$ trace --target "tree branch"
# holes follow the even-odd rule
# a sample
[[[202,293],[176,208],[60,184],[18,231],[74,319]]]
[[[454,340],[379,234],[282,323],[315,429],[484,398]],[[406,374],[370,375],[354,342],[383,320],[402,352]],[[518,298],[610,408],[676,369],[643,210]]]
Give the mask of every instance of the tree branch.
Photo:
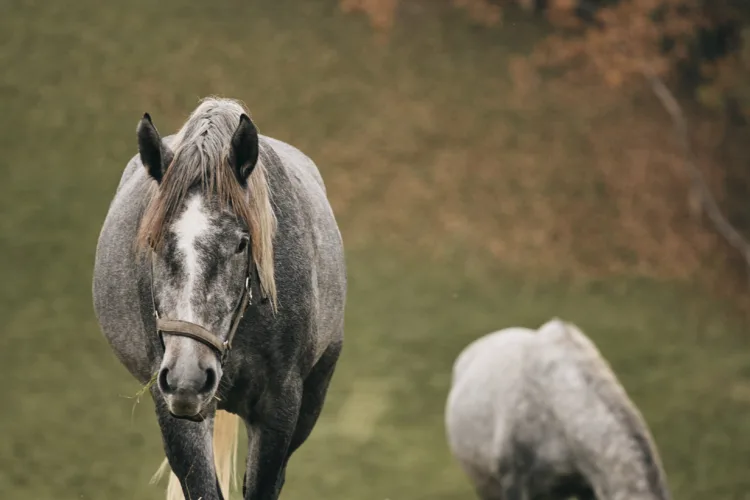
[[[672,93],[661,78],[655,74],[648,71],[644,73],[653,91],[672,118],[684,156],[686,166],[691,179],[691,189],[698,197],[700,201],[700,206],[719,234],[744,257],[748,272],[748,279],[750,282],[750,245],[740,233],[736,230],[722,213],[715,199],[711,193],[701,171],[696,164],[688,135],[687,122],[681,107]]]

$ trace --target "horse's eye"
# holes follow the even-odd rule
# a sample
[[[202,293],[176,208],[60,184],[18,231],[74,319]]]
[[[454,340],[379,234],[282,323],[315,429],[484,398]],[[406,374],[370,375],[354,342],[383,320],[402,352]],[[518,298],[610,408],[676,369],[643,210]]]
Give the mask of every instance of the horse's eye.
[[[247,246],[248,240],[247,238],[243,237],[240,242],[237,248],[236,253],[238,254],[244,252]]]

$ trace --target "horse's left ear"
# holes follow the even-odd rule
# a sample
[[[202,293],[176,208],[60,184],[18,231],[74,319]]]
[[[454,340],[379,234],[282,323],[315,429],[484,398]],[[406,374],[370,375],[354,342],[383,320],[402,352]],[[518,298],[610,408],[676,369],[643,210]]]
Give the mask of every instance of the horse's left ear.
[[[229,162],[234,171],[238,181],[244,187],[247,183],[247,179],[257,163],[259,152],[258,137],[258,133],[257,129],[248,116],[243,113],[240,117],[239,123],[235,131],[231,140],[229,155]]]

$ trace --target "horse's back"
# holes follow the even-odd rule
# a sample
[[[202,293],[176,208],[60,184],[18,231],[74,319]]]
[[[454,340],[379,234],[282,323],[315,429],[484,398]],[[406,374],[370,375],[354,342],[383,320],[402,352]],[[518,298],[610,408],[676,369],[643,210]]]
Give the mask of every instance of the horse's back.
[[[524,457],[536,485],[541,486],[569,476],[582,473],[595,478],[602,468],[619,473],[606,477],[612,487],[625,489],[628,480],[644,475],[637,472],[645,457],[657,456],[650,448],[650,437],[639,413],[630,400],[606,361],[591,340],[574,325],[553,319],[532,333],[524,329],[508,329],[488,335],[469,345],[457,360],[447,415],[447,425],[453,451],[466,468],[498,479],[507,468],[518,467],[518,457]]]
[[[310,319],[314,332],[313,360],[316,361],[330,344],[342,342],[346,286],[346,271],[342,238],[332,208],[328,199],[324,182],[317,166],[312,159],[297,148],[283,141],[265,136],[260,136],[262,151],[266,149],[266,169],[271,179],[271,188],[274,205],[279,211],[279,230],[286,233],[283,238],[277,237],[276,249],[277,267],[280,273],[287,264],[298,271],[296,276],[288,276],[288,285],[300,286],[299,279],[309,278],[309,294],[300,303],[311,301]],[[300,293],[301,289],[291,291],[290,301],[295,293]],[[273,153],[269,155],[266,148],[272,149]]]
[[[465,348],[456,360],[446,416],[446,422],[454,454],[467,460],[474,461],[489,474],[497,473],[500,468],[519,454],[534,454],[534,460],[545,464],[552,469],[568,470],[571,453],[566,444],[566,429],[560,425],[560,415],[585,405],[586,390],[582,385],[585,378],[576,364],[571,362],[565,350],[551,342],[560,333],[554,331],[555,326],[551,321],[537,331],[525,328],[508,328],[487,335],[475,341]]]
[[[564,327],[547,328],[542,336],[547,344],[553,347],[557,356],[547,377],[549,404],[561,426],[566,441],[575,454],[578,467],[590,477],[596,477],[601,469],[610,471],[604,479],[610,491],[629,492],[631,498],[667,498],[669,494],[658,451],[643,416],[594,342],[576,326],[564,323]],[[645,496],[641,496],[645,491],[651,492]]]
[[[483,336],[468,344],[459,354],[453,364],[453,372],[454,384],[468,377],[488,376],[494,371],[494,367],[502,362],[507,370],[509,363],[516,367],[520,367],[519,358],[526,349],[531,347],[535,341],[533,330],[519,327],[513,327],[500,330]]]
[[[324,182],[317,166],[311,158],[295,146],[281,140],[266,136],[260,135],[261,140],[271,147],[287,166],[289,168],[297,170],[304,175],[308,175],[314,182],[318,184],[325,194],[326,191]]]

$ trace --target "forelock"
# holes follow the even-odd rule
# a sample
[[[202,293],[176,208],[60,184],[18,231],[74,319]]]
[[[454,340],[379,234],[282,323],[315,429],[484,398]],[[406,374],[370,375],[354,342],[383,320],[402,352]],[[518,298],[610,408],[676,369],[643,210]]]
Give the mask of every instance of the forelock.
[[[248,227],[252,236],[252,255],[258,271],[262,291],[270,300],[275,312],[277,307],[276,287],[274,273],[274,241],[277,223],[271,202],[271,193],[262,158],[249,176],[246,190],[238,183],[226,157],[227,147],[240,115],[246,109],[240,103],[229,99],[209,98],[202,101],[178,133],[170,146],[175,150],[173,159],[160,183],[152,182],[149,187],[148,202],[140,224],[135,244],[139,252],[160,248],[171,224],[192,189],[199,185],[203,194],[229,209]]]

